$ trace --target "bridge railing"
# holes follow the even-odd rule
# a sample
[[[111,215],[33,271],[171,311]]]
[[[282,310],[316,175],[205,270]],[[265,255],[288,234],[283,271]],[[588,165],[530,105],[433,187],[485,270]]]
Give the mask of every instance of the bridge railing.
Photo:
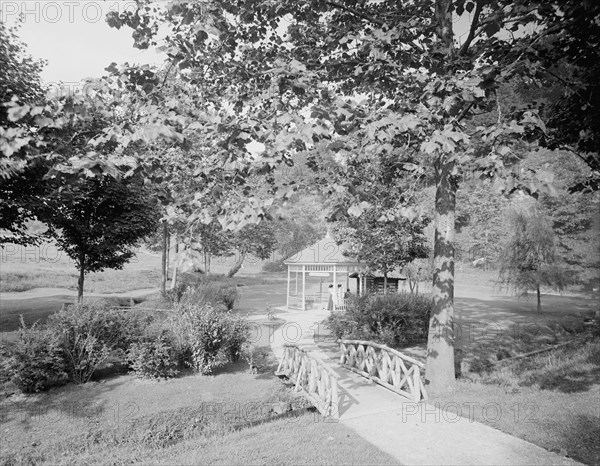
[[[295,385],[294,390],[302,393],[320,412],[325,417],[339,418],[338,405],[339,394],[338,385],[338,375],[321,361],[310,355],[306,351],[301,349],[297,345],[289,344],[284,345],[284,353],[275,375],[284,375],[290,379]]]
[[[377,344],[373,342],[357,340],[340,340],[340,365],[385,387],[392,391],[417,402],[428,397],[421,377],[424,372],[425,364],[384,345]]]

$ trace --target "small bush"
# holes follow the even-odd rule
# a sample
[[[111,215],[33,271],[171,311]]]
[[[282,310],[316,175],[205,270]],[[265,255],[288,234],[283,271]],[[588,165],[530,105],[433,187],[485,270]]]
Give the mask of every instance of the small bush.
[[[176,307],[170,323],[171,330],[176,339],[175,346],[184,361],[196,370],[206,375],[212,373],[214,369],[230,361],[236,360],[240,357],[242,344],[247,340],[248,332],[247,325],[243,319],[228,312],[218,311],[208,303],[202,306],[194,305],[183,301]]]
[[[18,338],[14,345],[10,348],[10,357],[9,366],[13,383],[25,393],[32,393],[44,391],[54,386],[62,385],[67,382],[67,375],[63,348],[61,342],[60,335],[46,328],[38,328],[35,323],[28,329],[21,316],[21,327],[19,331]]]
[[[194,286],[189,286],[180,297],[180,301],[184,302],[187,304],[199,306],[210,305],[213,307],[223,306],[226,310],[232,310],[239,299],[239,294],[236,286],[226,283],[210,281],[206,280]]]
[[[123,335],[123,324],[126,319],[122,312],[109,309],[108,303],[96,302],[89,304],[79,304],[68,307],[50,316],[48,323],[50,329],[60,336],[67,365],[67,371],[71,380],[78,384],[88,382],[95,370],[108,358],[112,350],[126,345],[129,337]]]
[[[176,305],[181,299],[183,295],[186,291],[188,289],[188,285],[184,283],[179,283],[173,288],[165,291],[165,297],[172,305]]]
[[[178,363],[178,354],[167,334],[164,333],[153,338],[150,338],[140,342],[133,343],[127,352],[127,360],[131,368],[136,376],[142,378],[167,378],[176,376],[179,372]]]
[[[328,326],[336,338],[353,338],[369,340],[381,343],[391,347],[399,348],[409,345],[423,342],[427,339],[429,324],[429,319],[432,306],[431,299],[422,295],[407,293],[390,293],[383,295],[368,295],[350,298],[347,309],[344,313],[333,313],[328,319]]]

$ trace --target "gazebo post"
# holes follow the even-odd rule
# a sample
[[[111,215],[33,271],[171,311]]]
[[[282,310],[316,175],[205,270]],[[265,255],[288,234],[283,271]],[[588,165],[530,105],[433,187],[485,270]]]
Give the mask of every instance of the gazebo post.
[[[287,285],[286,304],[286,308],[290,309],[289,308],[289,306],[290,288],[291,268],[289,264],[288,266],[287,281]]]
[[[306,269],[306,265],[303,265],[302,268],[302,310],[305,311],[306,309],[306,278],[305,273]]]

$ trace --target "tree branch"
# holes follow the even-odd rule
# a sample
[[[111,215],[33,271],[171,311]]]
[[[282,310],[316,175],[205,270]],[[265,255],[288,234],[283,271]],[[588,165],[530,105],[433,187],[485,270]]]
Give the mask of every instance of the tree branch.
[[[468,102],[455,119],[455,120],[458,124],[462,119],[464,119],[470,109],[473,107],[474,103],[472,102]]]
[[[380,26],[382,26],[386,23],[384,22],[364,13],[357,10],[351,7],[341,4],[336,1],[331,0],[326,2],[329,5],[343,10],[353,14],[354,15],[360,17]]]
[[[466,53],[471,43],[475,37],[475,33],[478,26],[479,20],[480,15],[483,7],[483,3],[481,0],[476,2],[476,5],[473,19],[470,28],[469,33],[465,42],[461,47],[459,51],[459,56],[464,56]]]

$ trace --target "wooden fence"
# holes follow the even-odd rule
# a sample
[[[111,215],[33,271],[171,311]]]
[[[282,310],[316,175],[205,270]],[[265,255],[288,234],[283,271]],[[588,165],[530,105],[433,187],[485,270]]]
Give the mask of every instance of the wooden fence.
[[[389,347],[368,341],[352,340],[340,340],[340,365],[385,387],[392,391],[417,402],[428,397],[427,396],[421,376],[424,371],[424,364]]]
[[[323,416],[339,419],[338,402],[338,375],[321,361],[309,355],[307,352],[292,344],[286,344],[284,347],[284,353],[275,375],[288,377],[295,385],[294,390],[302,392],[307,399],[318,409]]]

